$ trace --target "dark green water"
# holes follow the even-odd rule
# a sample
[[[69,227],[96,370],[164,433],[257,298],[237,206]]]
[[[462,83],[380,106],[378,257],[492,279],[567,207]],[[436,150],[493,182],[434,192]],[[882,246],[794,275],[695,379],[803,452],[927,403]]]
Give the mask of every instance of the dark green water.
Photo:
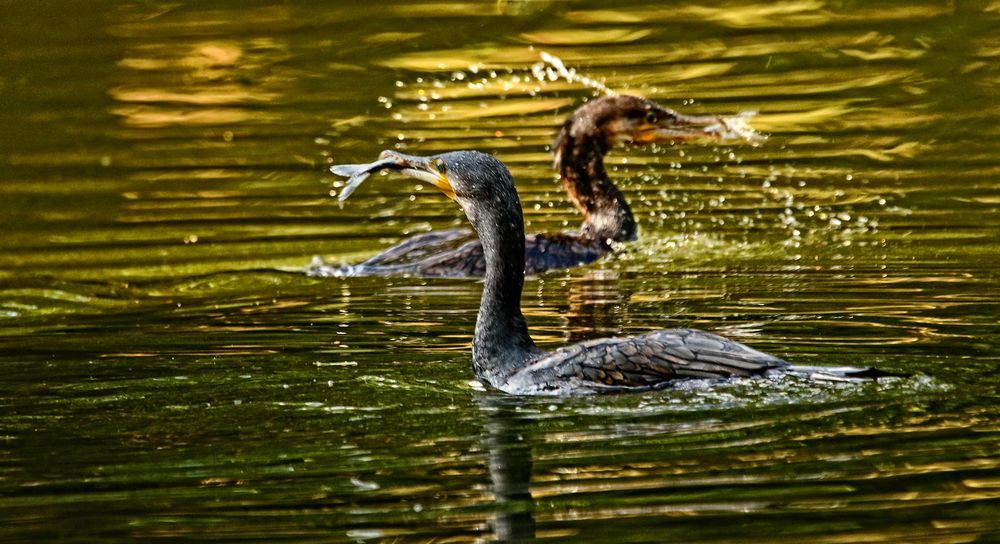
[[[461,541],[528,539],[636,542],[1000,542],[1000,99],[1000,5],[996,2],[728,2],[678,4],[646,2],[266,2],[0,2],[0,537],[1,541]],[[754,126],[771,136],[763,144],[616,150],[609,162],[640,219],[640,241],[591,266],[529,278],[522,305],[542,347],[681,324],[714,330],[798,363],[872,365],[917,375],[904,381],[860,386],[764,380],[592,399],[518,399],[473,386],[469,347],[481,285],[474,280],[311,278],[302,273],[315,254],[334,264],[356,262],[415,232],[464,225],[457,207],[428,188],[398,178],[372,179],[341,209],[334,203],[329,163],[370,161],[385,147],[423,154],[466,147],[493,152],[513,169],[533,231],[571,229],[580,221],[554,177],[547,148],[561,119],[596,91],[564,80],[537,81],[532,69],[543,50],[615,90],[640,93],[691,114],[759,110]]]

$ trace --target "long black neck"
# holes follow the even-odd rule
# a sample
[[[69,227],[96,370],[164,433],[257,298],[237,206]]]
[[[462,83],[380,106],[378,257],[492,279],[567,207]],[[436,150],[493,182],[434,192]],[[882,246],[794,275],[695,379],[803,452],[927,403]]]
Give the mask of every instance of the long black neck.
[[[484,286],[473,344],[473,364],[477,376],[498,388],[513,373],[523,367],[540,353],[530,337],[519,305],[524,282],[525,246],[523,219],[520,202],[515,191],[511,194],[501,192],[492,200],[469,215],[482,243],[486,264]]]
[[[597,126],[573,125],[580,122],[571,118],[563,128],[557,140],[555,154],[562,181],[571,199],[584,216],[581,232],[584,236],[597,240],[630,241],[636,239],[636,224],[631,210],[623,195],[608,176],[604,166],[604,157],[610,146]]]

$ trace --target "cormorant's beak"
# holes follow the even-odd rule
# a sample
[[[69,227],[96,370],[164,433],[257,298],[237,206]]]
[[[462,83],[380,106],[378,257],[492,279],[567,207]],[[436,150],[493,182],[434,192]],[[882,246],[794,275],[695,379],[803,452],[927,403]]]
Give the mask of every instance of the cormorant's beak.
[[[447,176],[447,172],[444,161],[439,157],[421,157],[404,154],[389,150],[385,150],[379,155],[380,160],[393,160],[401,173],[410,177],[433,184],[443,192],[449,199],[456,200],[455,190]]]
[[[387,150],[381,153],[377,161],[367,164],[350,164],[336,165],[330,168],[333,173],[350,178],[347,184],[340,192],[338,200],[342,202],[348,198],[372,173],[385,169],[398,171],[407,176],[434,184],[447,196],[454,201],[456,193],[447,177],[444,162],[441,158],[435,157],[426,158],[408,155],[393,151]]]
[[[722,140],[740,138],[750,141],[756,140],[759,136],[746,120],[753,116],[755,112],[745,112],[732,117],[716,116],[690,116],[674,112],[672,115],[650,122],[642,121],[637,128],[633,139],[634,143],[661,143],[682,142],[694,140]]]

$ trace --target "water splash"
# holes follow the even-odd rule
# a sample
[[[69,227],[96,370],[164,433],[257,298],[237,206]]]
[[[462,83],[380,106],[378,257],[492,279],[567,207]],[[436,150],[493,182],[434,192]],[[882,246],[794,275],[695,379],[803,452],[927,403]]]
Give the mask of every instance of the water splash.
[[[567,68],[561,59],[549,53],[543,51],[538,54],[543,61],[533,65],[531,69],[533,74],[538,81],[555,81],[560,77],[564,78],[567,82],[579,83],[583,85],[600,91],[606,95],[615,95],[617,92],[598,81],[590,77],[579,75],[574,68]]]
[[[722,140],[733,140],[731,139],[743,140],[754,145],[759,145],[762,141],[767,139],[767,135],[762,134],[752,127],[749,121],[758,113],[752,110],[746,111],[742,111],[732,116],[719,116],[717,125],[705,128],[707,131],[718,132]]]

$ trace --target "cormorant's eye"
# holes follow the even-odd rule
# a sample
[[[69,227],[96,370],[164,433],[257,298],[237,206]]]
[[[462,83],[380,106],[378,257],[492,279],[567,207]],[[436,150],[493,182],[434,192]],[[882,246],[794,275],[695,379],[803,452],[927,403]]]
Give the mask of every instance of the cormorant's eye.
[[[439,173],[444,174],[446,170],[445,164],[443,160],[441,159],[435,159],[434,164],[434,165],[436,169]]]
[[[650,111],[646,113],[645,118],[645,122],[652,124],[656,123],[657,119],[657,116],[655,112],[651,111]]]

